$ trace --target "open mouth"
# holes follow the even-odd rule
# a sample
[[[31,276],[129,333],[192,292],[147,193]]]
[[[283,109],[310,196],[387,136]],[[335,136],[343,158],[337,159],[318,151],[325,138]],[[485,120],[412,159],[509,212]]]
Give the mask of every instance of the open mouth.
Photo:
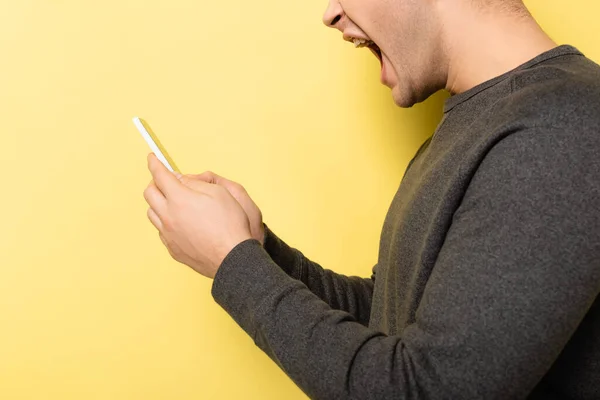
[[[393,72],[390,68],[389,61],[386,56],[385,61],[384,60],[383,53],[377,44],[365,35],[366,36],[354,36],[349,32],[345,32],[343,37],[345,41],[352,42],[356,48],[360,48],[367,47],[380,62],[380,79],[381,83],[391,88],[394,85]]]
[[[380,62],[382,62],[382,54],[380,49],[373,41],[369,40],[355,38],[351,39],[357,49],[358,48],[366,47],[377,57]]]
[[[373,43],[369,46],[368,46],[370,51],[377,57],[381,64],[382,60],[382,54],[380,49],[376,44],[372,42]]]

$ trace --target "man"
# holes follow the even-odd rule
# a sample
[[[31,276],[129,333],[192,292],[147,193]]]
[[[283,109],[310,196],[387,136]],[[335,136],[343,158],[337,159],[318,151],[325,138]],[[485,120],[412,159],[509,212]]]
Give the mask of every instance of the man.
[[[371,278],[346,277],[322,268],[277,238],[264,224],[259,210],[241,186],[209,172],[195,176],[173,176],[151,155],[148,164],[154,179],[144,193],[150,207],[148,215],[173,257],[213,280],[212,296],[277,364],[313,399],[600,399],[600,82],[600,68],[571,46],[557,46],[539,27],[520,0],[331,0],[324,18],[325,25],[341,30],[345,39],[370,48],[381,61],[381,81],[391,88],[395,103],[406,108],[445,88],[454,95],[445,102],[443,121],[411,161],[387,215],[381,237],[379,257]]]

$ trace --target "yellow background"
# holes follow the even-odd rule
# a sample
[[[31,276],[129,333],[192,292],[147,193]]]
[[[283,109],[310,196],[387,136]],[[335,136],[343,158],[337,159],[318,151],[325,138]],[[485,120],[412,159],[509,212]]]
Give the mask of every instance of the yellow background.
[[[319,22],[327,0],[280,1],[121,0],[95,1],[71,0],[0,0],[0,176],[1,194],[0,283],[0,399],[300,399],[305,397],[212,300],[209,281],[171,260],[147,218],[142,192],[149,180],[145,159],[148,149],[130,120],[137,115],[147,119],[181,169],[190,174],[209,169],[243,183],[264,212],[266,222],[288,242],[327,267],[349,274],[368,275],[375,262],[380,226],[405,167],[420,143],[432,132],[440,117],[443,94],[408,111],[395,108],[388,90],[378,84],[379,65],[369,51],[355,49]],[[596,0],[530,0],[529,4],[545,29],[559,42],[574,44],[593,59],[600,60],[597,23],[600,6]]]

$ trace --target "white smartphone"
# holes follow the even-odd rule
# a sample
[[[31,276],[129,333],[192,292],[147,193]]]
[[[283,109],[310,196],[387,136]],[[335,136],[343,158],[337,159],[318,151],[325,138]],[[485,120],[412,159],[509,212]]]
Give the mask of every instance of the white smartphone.
[[[167,152],[158,139],[156,135],[152,130],[149,125],[146,121],[138,117],[134,117],[133,122],[137,129],[138,129],[142,136],[149,146],[151,150],[163,164],[168,169],[172,172],[180,172],[172,159]]]

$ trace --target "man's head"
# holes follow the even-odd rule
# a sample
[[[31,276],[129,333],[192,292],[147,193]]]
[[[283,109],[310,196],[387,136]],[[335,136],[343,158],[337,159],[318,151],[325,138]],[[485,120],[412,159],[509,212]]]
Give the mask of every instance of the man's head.
[[[330,0],[322,21],[329,27],[339,29],[346,40],[353,41],[360,46],[368,46],[380,60],[382,66],[381,75],[381,82],[391,88],[394,100],[400,107],[409,107],[425,99],[435,92],[448,86],[451,53],[457,39],[453,34],[453,30],[460,29],[461,24],[468,24],[479,16],[483,17],[492,13],[500,15],[523,15],[527,13],[521,0]]]

